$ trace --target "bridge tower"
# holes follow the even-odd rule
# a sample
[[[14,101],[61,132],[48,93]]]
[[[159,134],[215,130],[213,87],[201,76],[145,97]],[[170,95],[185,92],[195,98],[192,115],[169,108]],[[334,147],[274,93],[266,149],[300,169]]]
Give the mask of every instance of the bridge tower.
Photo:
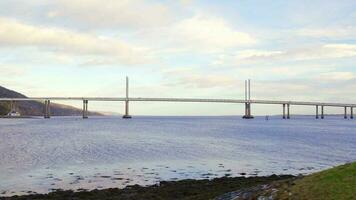
[[[123,116],[124,120],[125,119],[133,118],[129,115],[129,80],[127,76],[126,77],[126,93],[125,108],[125,114]]]
[[[251,119],[255,118],[251,115],[251,105],[250,101],[251,101],[250,83],[250,79],[246,80],[245,81],[245,115],[242,117],[245,119]]]

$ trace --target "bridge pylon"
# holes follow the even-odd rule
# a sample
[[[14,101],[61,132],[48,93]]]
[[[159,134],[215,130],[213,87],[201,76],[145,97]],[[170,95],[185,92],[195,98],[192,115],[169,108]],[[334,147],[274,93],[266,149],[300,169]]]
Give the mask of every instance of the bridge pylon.
[[[129,80],[127,76],[126,77],[126,93],[125,108],[125,114],[123,116],[124,119],[128,119],[132,118],[129,114]]]
[[[245,81],[245,102],[246,100],[245,107],[245,115],[241,118],[246,119],[251,119],[255,118],[251,115],[251,105],[250,100],[251,100],[250,83],[250,79],[246,80]]]

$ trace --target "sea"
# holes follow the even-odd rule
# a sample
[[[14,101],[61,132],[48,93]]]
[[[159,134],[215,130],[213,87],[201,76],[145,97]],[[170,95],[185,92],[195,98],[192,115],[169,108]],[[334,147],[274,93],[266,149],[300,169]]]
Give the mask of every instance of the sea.
[[[214,117],[198,116],[191,117],[163,116],[135,116],[131,119],[104,116],[85,119],[78,117],[53,117],[49,119],[38,118],[18,119],[0,119],[0,196],[7,196],[37,193],[46,193],[60,189],[85,190],[112,188],[123,188],[130,185],[149,185],[158,184],[162,181],[173,181],[185,179],[211,179],[219,177],[258,176],[278,175],[283,174],[304,175],[356,160],[356,121],[338,116],[326,116],[325,120],[316,119],[312,116],[295,116],[288,120],[279,116],[263,117],[247,120],[243,119],[239,116],[218,116]]]

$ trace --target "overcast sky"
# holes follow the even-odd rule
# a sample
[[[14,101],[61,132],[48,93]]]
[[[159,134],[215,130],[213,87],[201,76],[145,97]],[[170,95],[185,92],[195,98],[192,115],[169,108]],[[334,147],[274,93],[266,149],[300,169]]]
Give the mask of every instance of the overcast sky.
[[[356,0],[327,1],[323,0],[223,0],[219,1],[207,0],[182,0],[178,1],[160,0],[0,0],[0,85],[21,92],[28,96],[95,96],[118,97],[124,96],[125,75],[130,76],[130,95],[137,97],[171,97],[244,98],[243,84],[245,79],[252,78],[252,99],[259,99],[318,101],[337,102],[356,102]],[[207,115],[242,114],[243,105],[155,103],[140,103],[132,104],[132,114],[176,115]],[[123,103],[90,103],[89,108],[97,110],[123,112]],[[253,114],[271,114],[280,113],[280,106],[267,106],[254,106]],[[311,108],[297,108],[294,112],[312,112]],[[70,104],[80,106],[80,103],[70,102]]]

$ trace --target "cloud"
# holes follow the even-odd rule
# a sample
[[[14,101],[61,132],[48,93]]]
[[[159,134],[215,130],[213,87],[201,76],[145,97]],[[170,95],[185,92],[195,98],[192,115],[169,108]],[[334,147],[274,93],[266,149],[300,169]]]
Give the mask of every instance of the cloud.
[[[157,47],[159,54],[188,53],[213,53],[227,51],[234,48],[251,46],[257,43],[257,39],[249,33],[239,30],[229,23],[224,18],[203,14],[195,14],[192,16],[183,18],[167,26],[155,29],[144,30],[137,33],[136,38],[140,38],[143,42],[154,41],[153,45]]]
[[[319,46],[315,46],[307,48],[294,49],[286,51],[283,53],[279,55],[273,56],[271,57],[280,58],[298,60],[322,59],[330,59],[339,58],[352,57],[356,56],[356,45],[348,44],[327,44]]]
[[[321,73],[326,73],[334,71],[337,67],[333,64],[327,64],[305,63],[297,63],[281,64],[278,63],[266,66],[262,65],[250,65],[241,67],[237,67],[230,69],[232,74],[238,74],[242,78],[247,78],[251,77],[255,79],[262,80],[272,80],[274,79],[279,80],[298,79],[302,77],[305,78],[317,77]]]
[[[0,9],[4,14],[31,24],[38,24],[53,27],[63,27],[78,31],[86,31],[90,34],[99,33],[115,36],[120,35],[121,39],[138,42],[141,44],[155,48],[158,54],[172,52],[191,52],[195,53],[206,52],[226,51],[232,48],[250,46],[256,44],[257,40],[253,35],[244,31],[240,27],[228,22],[225,18],[217,16],[212,13],[205,13],[194,8],[188,8],[193,2],[184,0],[179,3],[150,1],[146,0],[122,0],[118,1],[104,0],[89,0],[85,1],[77,0],[36,1],[16,2],[7,0]],[[32,10],[32,12],[23,12],[26,10]]]
[[[190,87],[201,88],[205,88],[224,87],[230,87],[236,84],[236,79],[233,78],[226,75],[225,76],[217,75],[197,75],[192,74],[190,75],[183,76],[179,78],[177,84],[184,85]]]
[[[27,73],[27,69],[25,67],[17,65],[11,64],[1,64],[0,62],[0,68],[1,74],[2,79],[11,79],[15,77],[16,79],[16,77],[25,75]]]
[[[209,88],[230,87],[236,85],[236,80],[235,78],[230,76],[231,75],[221,75],[209,74],[197,71],[191,68],[178,68],[180,69],[166,70],[164,72],[165,76],[170,83],[166,85],[173,86],[182,86],[190,88]],[[173,82],[170,80],[174,80]]]
[[[324,44],[326,45],[314,46],[310,47],[302,48],[291,49],[277,54],[272,54],[269,56],[262,56],[264,57],[280,59],[304,60],[319,59],[327,59],[338,58],[351,57],[356,56],[356,45],[346,44]],[[253,59],[256,57],[249,57]]]
[[[115,58],[119,63],[130,64],[136,64],[146,62],[148,58],[144,48],[131,45],[117,39],[109,38],[102,38],[92,34],[76,32],[68,30],[28,25],[8,18],[0,18],[0,44],[4,47],[12,47],[16,46],[23,47],[36,47],[41,50],[44,51],[60,52],[62,54],[68,54],[80,56],[99,56],[103,58],[108,57]]]
[[[317,79],[325,81],[346,81],[354,79],[356,79],[356,73],[350,72],[329,72],[325,73],[322,73],[316,77]]]
[[[52,2],[52,9],[48,13],[48,18],[66,20],[79,26],[84,26],[94,28],[107,28],[114,29],[131,28],[152,27],[166,25],[170,23],[172,17],[168,8],[168,7],[162,4],[150,1],[134,0],[122,0],[118,1],[106,0],[88,0],[84,1],[78,0],[60,0]]]
[[[253,49],[237,51],[231,54],[219,54],[216,58],[212,63],[213,65],[220,66],[226,65],[229,66],[240,66],[246,64],[256,64],[261,63],[262,65],[271,64],[278,64],[278,62],[295,62],[299,61],[326,60],[354,57],[356,56],[356,45],[350,44],[325,44],[323,45],[318,45],[309,47],[288,49],[286,50],[265,50]]]
[[[297,35],[309,37],[318,38],[344,39],[353,38],[356,36],[356,28],[351,26],[347,26],[349,27],[340,27],[320,28],[306,28],[300,29],[296,31]]]
[[[180,3],[185,6],[190,6],[193,2],[193,0],[180,0]]]
[[[200,15],[195,16],[181,21],[174,25],[172,29],[172,35],[178,39],[180,43],[184,43],[186,45],[191,46],[195,48],[213,50],[222,50],[226,48],[230,48],[238,46],[243,46],[252,45],[256,43],[256,39],[248,33],[236,30],[222,18]]]
[[[249,50],[245,50],[239,51],[236,57],[238,59],[253,59],[257,58],[272,57],[277,56],[283,54],[283,52],[281,51],[271,51],[257,50],[251,49]]]

